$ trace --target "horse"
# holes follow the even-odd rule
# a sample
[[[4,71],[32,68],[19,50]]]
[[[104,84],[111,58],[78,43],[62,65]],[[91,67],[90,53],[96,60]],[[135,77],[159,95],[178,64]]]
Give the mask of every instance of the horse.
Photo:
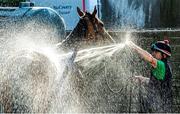
[[[79,83],[81,84],[79,77],[73,75],[78,71],[73,70],[73,65],[68,66],[66,63],[73,64],[73,57],[75,53],[71,56],[67,58],[63,58],[57,61],[52,60],[46,53],[42,53],[38,51],[26,50],[22,50],[14,53],[13,56],[9,56],[5,62],[3,68],[0,73],[1,73],[0,77],[1,81],[0,86],[0,112],[9,113],[15,113],[44,112],[51,112],[51,111],[55,112],[68,111],[64,109],[68,108],[66,105],[70,106],[72,103],[77,102],[78,105],[78,101],[72,100],[79,92]],[[73,88],[77,86],[78,90]],[[66,99],[66,101],[63,100]]]
[[[3,108],[3,112],[51,112],[52,110],[55,112],[66,112],[66,108],[68,111],[71,105],[73,106],[82,107],[81,101],[83,96],[82,92],[84,91],[84,81],[81,76],[81,73],[76,66],[74,62],[77,53],[75,51],[69,59],[70,66],[66,65],[63,71],[64,79],[60,80],[57,84],[54,83],[57,75],[57,71],[55,64],[51,61],[49,57],[48,57],[42,53],[34,51],[32,52],[26,51],[16,52],[16,55],[6,61],[8,62],[2,70],[1,79],[1,86],[0,90],[2,94],[1,93],[0,100],[0,104]],[[87,12],[83,12],[78,6],[77,11],[80,19],[77,25],[71,33],[67,36],[65,40],[58,44],[57,43],[58,48],[59,46],[63,49],[67,50],[78,49],[78,50],[86,47],[90,47],[99,46],[107,44],[115,43],[115,42],[105,29],[102,21],[96,17],[97,11],[96,7],[94,7],[94,11],[91,13]],[[59,89],[48,89],[53,87],[58,88],[56,87],[65,88],[58,93]],[[66,102],[69,103],[62,104]],[[60,103],[60,105],[55,106]]]
[[[116,42],[115,41],[108,33],[105,29],[104,24],[96,15],[97,13],[96,5],[94,8],[94,11],[91,13],[82,11],[78,6],[77,8],[77,12],[80,18],[79,21],[76,26],[72,31],[61,43],[57,44],[57,46],[59,46],[64,49],[69,49],[71,50],[75,48],[77,49],[81,49],[89,47],[99,46],[111,44]]]

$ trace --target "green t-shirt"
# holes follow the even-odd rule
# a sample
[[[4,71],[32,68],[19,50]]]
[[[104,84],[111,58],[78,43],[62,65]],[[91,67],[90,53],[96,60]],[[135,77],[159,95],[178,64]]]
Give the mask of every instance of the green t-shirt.
[[[156,68],[153,69],[152,72],[155,77],[159,80],[164,80],[165,76],[165,66],[164,62],[163,62],[159,60],[157,60],[157,64]]]

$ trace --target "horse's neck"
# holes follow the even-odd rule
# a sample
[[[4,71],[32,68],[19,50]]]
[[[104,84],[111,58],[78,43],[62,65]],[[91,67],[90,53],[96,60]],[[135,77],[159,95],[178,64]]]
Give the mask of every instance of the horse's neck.
[[[83,39],[84,35],[84,31],[81,29],[83,28],[81,24],[80,26],[79,22],[78,24],[73,30],[67,37],[66,39],[69,40],[77,41],[79,39]]]
[[[79,44],[78,43],[84,38],[84,34],[85,34],[82,28],[84,27],[82,25],[78,23],[77,25],[73,30],[66,38],[63,42],[63,47],[68,48],[74,48],[78,46]]]
[[[73,30],[66,38],[63,42],[62,45],[62,47],[70,49],[82,47],[85,45],[87,46],[90,45],[98,45],[102,46],[100,45],[115,43],[115,42],[110,35],[106,32],[104,33],[106,34],[100,35],[99,34],[98,40],[96,39],[95,38],[90,41],[91,40],[87,40],[85,36],[86,36],[86,31],[82,29],[86,29],[87,30],[82,23],[79,22],[75,28]]]

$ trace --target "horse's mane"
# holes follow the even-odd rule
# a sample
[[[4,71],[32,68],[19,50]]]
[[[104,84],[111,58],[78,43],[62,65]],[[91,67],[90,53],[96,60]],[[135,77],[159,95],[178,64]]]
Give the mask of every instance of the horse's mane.
[[[95,16],[97,12],[96,7],[95,8],[92,14],[88,12],[84,12],[77,8],[78,13],[80,17],[80,19],[78,23],[74,29],[72,31],[66,38],[66,39],[62,41],[61,45],[62,49],[70,49],[70,50],[74,48],[79,48],[90,47],[101,44],[101,45],[108,41],[108,42],[113,43],[114,43],[114,41],[110,35],[106,32],[103,26],[103,23]]]
[[[66,42],[68,42],[70,40],[75,40],[77,37],[79,40],[83,40],[83,37],[85,37],[85,34],[88,28],[87,29],[87,25],[86,22],[82,19],[80,19],[77,25],[72,31],[66,38]]]

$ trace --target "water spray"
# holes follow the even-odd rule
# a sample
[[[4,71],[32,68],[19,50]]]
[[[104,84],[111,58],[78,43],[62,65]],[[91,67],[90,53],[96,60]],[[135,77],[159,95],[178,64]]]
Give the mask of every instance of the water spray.
[[[119,43],[100,47],[96,47],[87,49],[79,50],[73,50],[70,52],[65,52],[61,53],[60,51],[62,43],[46,45],[47,42],[41,42],[31,39],[31,37],[29,38],[23,37],[27,35],[22,36],[18,36],[18,40],[12,40],[12,45],[8,43],[8,46],[10,46],[10,49],[7,49],[12,51],[11,49],[15,50],[16,51],[12,53],[8,52],[6,53],[15,58],[19,53],[25,53],[21,51],[24,50],[26,55],[27,52],[31,53],[35,53],[42,54],[43,57],[47,58],[49,63],[51,63],[46,66],[49,66],[50,64],[54,64],[52,65],[53,69],[57,69],[58,73],[57,72],[58,76],[53,76],[55,77],[51,78],[52,82],[52,86],[50,87],[49,85],[49,89],[52,89],[52,91],[56,91],[59,96],[57,96],[56,96],[60,102],[61,100],[62,99],[58,97],[62,97],[63,99],[63,97],[59,95],[58,91],[61,86],[65,83],[66,85],[66,81],[64,81],[64,79],[66,80],[68,76],[64,75],[63,72],[65,66],[60,66],[63,65],[67,65],[66,62],[73,67],[73,65],[77,63],[78,64],[80,63],[81,66],[83,66],[83,70],[85,69],[89,70],[86,75],[91,74],[92,71],[93,73],[93,70],[97,70],[94,72],[100,72],[98,71],[103,70],[99,68],[102,67],[106,76],[105,76],[107,82],[109,88],[112,92],[117,93],[121,92],[123,88],[112,88],[115,87],[111,85],[112,83],[111,77],[107,77],[109,76],[108,72],[112,72],[113,73],[109,75],[114,76],[112,74],[121,76],[120,77],[120,78],[124,76],[120,74],[116,74],[115,70],[120,69],[118,73],[122,73],[127,72],[124,70],[127,66],[124,66],[123,62],[119,64],[113,65],[113,64],[121,59],[123,60],[121,61],[127,61],[122,59],[126,57],[126,55],[124,56],[122,51],[126,45],[129,45],[130,38],[130,34],[131,33],[127,34],[126,39],[124,43]],[[107,62],[111,62],[113,63],[109,65],[111,66],[107,66],[110,64],[106,64],[103,66],[98,66],[103,64],[100,63],[103,63],[105,59],[109,60],[111,60]],[[52,110],[61,110],[58,108],[62,106],[57,106],[55,104],[52,105],[54,106]],[[28,66],[24,63],[20,62],[21,63],[12,63],[15,64],[19,69],[19,64],[23,64],[24,66]],[[56,100],[57,99],[53,99],[52,103],[54,103],[54,101],[58,104],[59,102],[54,100]],[[42,57],[41,59],[37,59],[44,64],[44,61],[42,61]],[[119,56],[123,58],[116,58],[117,55],[121,55]],[[26,84],[31,83],[28,79]],[[20,75],[16,71],[13,75],[17,73],[17,75]],[[48,69],[44,71],[50,71],[49,67]],[[42,95],[38,94],[38,98]],[[80,74],[84,76],[85,78],[87,77],[83,75],[85,74]],[[119,69],[119,66],[123,68]],[[63,92],[65,91],[66,93],[66,90],[62,90]],[[48,77],[46,78],[50,78],[52,76]],[[31,84],[28,85],[31,87]],[[27,61],[28,63],[28,59],[27,57]],[[36,67],[37,69],[38,71],[38,67]],[[72,73],[72,77],[74,76]],[[54,86],[58,85],[58,87]],[[47,94],[50,94],[51,90],[50,92]],[[5,58],[7,57],[2,56]],[[19,60],[22,58],[18,59]],[[98,67],[95,66],[97,65]],[[43,87],[42,90],[44,89]],[[69,92],[68,90],[67,93]]]
[[[125,39],[125,45],[129,45],[131,36],[131,33],[127,32],[125,37],[126,41]]]

